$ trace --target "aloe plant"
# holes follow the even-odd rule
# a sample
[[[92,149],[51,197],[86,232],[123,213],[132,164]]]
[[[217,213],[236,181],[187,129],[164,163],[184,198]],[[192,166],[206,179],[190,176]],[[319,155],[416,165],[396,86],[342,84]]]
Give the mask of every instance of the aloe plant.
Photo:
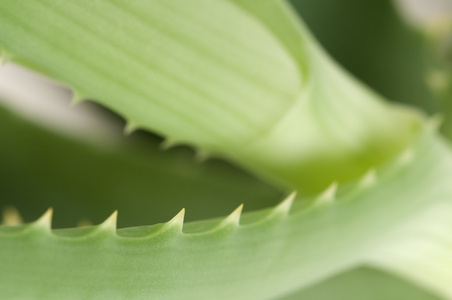
[[[452,210],[452,157],[448,143],[438,132],[438,118],[429,117],[419,110],[389,102],[350,75],[329,57],[289,5],[283,1],[196,0],[186,1],[30,1],[0,1],[0,43],[4,55],[73,89],[75,102],[90,99],[121,115],[128,122],[124,131],[147,130],[163,135],[165,149],[180,144],[191,145],[202,158],[215,157],[228,160],[266,181],[269,185],[221,163],[206,170],[192,163],[172,164],[172,158],[151,150],[147,159],[140,146],[110,151],[96,149],[50,134],[2,111],[2,140],[24,150],[0,149],[8,175],[4,189],[21,190],[14,187],[23,175],[29,187],[44,186],[37,195],[27,193],[27,189],[17,192],[18,206],[27,206],[29,215],[42,203],[55,202],[70,214],[73,207],[86,207],[91,202],[99,201],[92,219],[105,212],[113,205],[126,209],[134,204],[147,209],[135,213],[142,221],[153,207],[172,210],[166,199],[168,190],[163,189],[146,199],[148,173],[163,185],[179,183],[192,186],[191,198],[186,191],[170,191],[182,209],[196,199],[198,208],[209,207],[209,203],[222,203],[223,208],[238,200],[256,209],[242,213],[243,205],[238,205],[228,216],[218,217],[218,210],[192,218],[205,220],[184,222],[184,209],[164,223],[117,229],[117,211],[98,225],[78,228],[52,229],[52,208],[34,222],[14,226],[0,226],[0,252],[2,256],[0,282],[2,297],[13,299],[315,299],[318,290],[333,293],[337,289],[364,280],[393,287],[395,298],[452,299],[450,281]],[[55,159],[44,163],[37,161],[27,143],[40,144],[44,138],[48,143],[37,146],[42,156]],[[81,181],[77,175],[61,178],[54,172],[66,167],[87,178]],[[349,270],[363,266],[370,266],[401,278],[400,282],[370,269]],[[57,197],[60,187],[73,188],[72,196]],[[216,193],[223,195],[220,201],[209,198]],[[283,194],[287,195],[278,205],[274,200]],[[319,283],[339,274],[347,274],[327,282]],[[59,224],[70,225],[70,216]]]

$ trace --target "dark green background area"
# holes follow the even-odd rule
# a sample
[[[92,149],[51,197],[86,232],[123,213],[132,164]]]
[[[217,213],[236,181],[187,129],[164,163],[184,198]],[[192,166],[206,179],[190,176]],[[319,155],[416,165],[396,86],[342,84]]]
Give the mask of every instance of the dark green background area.
[[[126,137],[124,142],[112,149],[92,146],[66,138],[42,129],[16,117],[5,110],[0,108],[0,208],[10,205],[15,206],[28,222],[33,221],[51,205],[54,209],[54,227],[72,227],[82,219],[87,219],[95,224],[101,222],[115,210],[119,210],[118,227],[145,225],[168,221],[181,209],[186,207],[186,220],[195,220],[227,215],[244,202],[247,211],[275,205],[283,199],[284,194],[225,162],[218,160],[212,160],[202,163],[195,162],[193,150],[185,147],[180,147],[163,152],[159,147],[161,140],[157,137],[141,133]]]
[[[350,72],[388,99],[416,106],[429,113],[437,112],[439,103],[427,85],[426,80],[430,65],[427,41],[423,35],[407,25],[396,10],[392,1],[384,0],[372,1],[354,0],[290,0],[294,7],[320,42],[335,59]]]

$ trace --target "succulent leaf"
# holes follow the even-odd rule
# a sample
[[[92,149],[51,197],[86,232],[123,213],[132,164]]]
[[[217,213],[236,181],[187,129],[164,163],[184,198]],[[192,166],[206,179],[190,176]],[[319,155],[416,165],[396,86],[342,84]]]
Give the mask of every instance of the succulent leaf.
[[[1,263],[0,290],[5,298],[68,299],[68,294],[78,298],[103,299],[268,299],[281,297],[361,264],[373,263],[408,277],[407,267],[411,261],[385,259],[384,253],[406,249],[411,237],[435,253],[450,249],[421,236],[432,233],[429,226],[450,225],[452,188],[448,182],[452,175],[452,155],[449,148],[436,133],[437,122],[428,122],[415,110],[388,104],[345,72],[328,57],[284,1],[195,0],[183,2],[174,0],[149,2],[112,0],[66,2],[62,1],[0,1],[0,43],[17,57],[16,61],[40,71],[68,85],[83,98],[89,98],[119,113],[127,120],[126,134],[140,127],[167,136],[166,144],[185,143],[197,147],[202,158],[205,153],[227,157],[259,175],[300,193],[296,202],[294,193],[275,207],[242,214],[242,204],[226,218],[184,223],[185,208],[168,222],[155,225],[117,229],[117,211],[98,226],[52,230],[52,209],[34,222],[21,226],[0,226],[0,256],[9,258]],[[419,276],[414,279],[437,294],[451,296],[452,292],[444,279],[449,273],[443,270],[435,272],[428,255],[426,261],[417,261],[419,268],[428,270],[432,277]],[[447,253],[437,259],[447,266],[451,265]]]
[[[42,231],[26,230],[18,232],[7,226],[0,227],[0,254],[11,258],[1,264],[0,285],[6,298],[38,296],[48,299],[57,299],[77,288],[77,297],[99,298],[119,297],[137,299],[151,296],[155,299],[268,299],[281,296],[321,280],[325,277],[373,260],[382,248],[400,241],[399,232],[424,230],[450,222],[452,211],[449,206],[442,206],[442,214],[431,214],[432,209],[449,201],[452,194],[452,188],[447,180],[452,173],[452,159],[449,148],[429,130],[413,147],[414,163],[401,165],[397,157],[377,170],[379,177],[374,184],[363,189],[359,180],[349,186],[339,187],[334,205],[316,205],[315,198],[295,200],[289,215],[274,214],[281,211],[281,204],[275,208],[240,214],[241,206],[225,219],[190,222],[182,226],[184,209],[167,223],[116,230],[116,234],[93,234],[93,232],[111,232],[115,222],[115,214],[100,226],[54,230],[43,235]],[[47,213],[32,225],[47,227],[51,222]],[[234,224],[234,230],[219,230],[218,225]],[[287,208],[292,200],[290,196],[282,206]],[[34,257],[25,264],[21,261],[24,257]]]
[[[413,140],[422,126],[422,117],[417,112],[385,103],[377,95],[363,87],[340,68],[324,53],[304,26],[285,3],[277,0],[248,2],[228,0],[211,1],[197,0],[181,3],[177,1],[96,1],[58,2],[46,0],[33,2],[21,0],[2,2],[0,44],[6,47],[19,58],[18,62],[34,66],[90,98],[121,114],[128,122],[126,133],[138,128],[154,131],[179,142],[192,145],[214,155],[227,157],[258,174],[283,186],[317,194],[334,181],[343,182],[353,179],[395,155]]]

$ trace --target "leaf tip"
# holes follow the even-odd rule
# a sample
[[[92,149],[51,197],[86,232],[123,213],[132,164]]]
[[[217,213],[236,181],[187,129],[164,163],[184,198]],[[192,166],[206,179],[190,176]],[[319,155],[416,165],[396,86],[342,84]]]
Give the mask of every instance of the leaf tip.
[[[399,164],[404,165],[411,163],[414,160],[415,154],[414,150],[411,148],[409,148],[407,149],[401,153],[397,160]]]
[[[125,135],[130,135],[135,131],[137,130],[139,126],[134,122],[130,121],[128,121],[125,126],[123,131]]]
[[[169,227],[176,227],[181,229],[181,231],[183,226],[185,215],[185,208],[182,208],[171,220],[166,223],[166,226]]]
[[[33,223],[33,227],[37,227],[50,231],[51,229],[52,220],[53,214],[53,208],[51,207],[47,209],[47,210],[44,214]]]
[[[99,225],[100,228],[104,230],[109,230],[116,231],[117,225],[117,218],[118,212],[116,209],[104,222]]]
[[[314,203],[315,203],[316,206],[321,205],[326,205],[334,203],[338,186],[337,182],[334,182],[323,192],[318,196]]]
[[[297,193],[298,192],[294,191],[286,197],[282,202],[275,207],[273,211],[276,213],[285,214],[283,215],[288,215],[290,210],[292,206]]]
[[[243,204],[241,204],[230,214],[221,222],[221,225],[229,225],[229,224],[233,225],[238,226],[240,222],[241,215],[243,208]]]
[[[195,154],[195,161],[199,163],[205,162],[209,157],[209,153],[210,154],[207,150],[201,148],[197,148]]]
[[[159,146],[161,150],[163,150],[164,151],[176,146],[177,145],[177,141],[173,139],[169,138],[166,138],[165,140],[161,142]]]
[[[359,186],[365,188],[365,187],[369,187],[373,185],[377,182],[377,176],[376,171],[375,169],[371,169],[365,173],[362,177],[359,183]]]

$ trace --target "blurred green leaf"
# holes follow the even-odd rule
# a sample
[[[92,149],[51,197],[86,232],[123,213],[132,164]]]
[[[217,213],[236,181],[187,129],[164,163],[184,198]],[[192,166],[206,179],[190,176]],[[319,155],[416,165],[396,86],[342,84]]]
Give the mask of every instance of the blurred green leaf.
[[[423,33],[407,25],[395,8],[393,1],[387,0],[372,1],[354,0],[290,0],[316,37],[332,56],[349,71],[388,99],[417,106],[430,113],[438,112],[439,102],[429,87],[427,81],[431,66],[429,59],[428,43]]]
[[[363,267],[348,271],[317,284],[292,295],[277,300],[372,300],[437,300],[441,299],[404,280],[385,272],[367,267]]]

